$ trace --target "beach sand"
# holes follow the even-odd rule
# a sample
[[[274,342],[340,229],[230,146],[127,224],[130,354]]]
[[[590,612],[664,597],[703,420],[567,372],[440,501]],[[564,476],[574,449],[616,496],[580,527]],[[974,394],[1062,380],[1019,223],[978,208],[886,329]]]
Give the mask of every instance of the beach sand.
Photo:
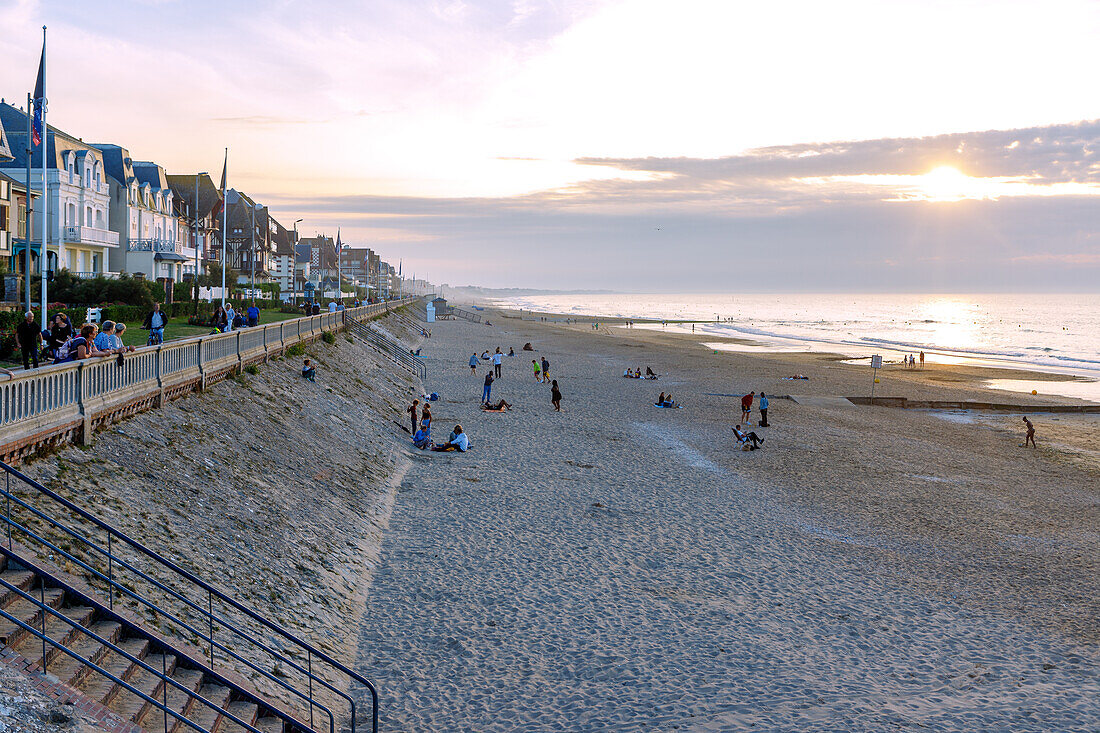
[[[916,727],[938,730],[1094,730],[1100,727],[1100,510],[1094,416],[1034,416],[1041,448],[1023,449],[1018,417],[848,406],[828,398],[816,406],[773,397],[769,419],[762,451],[734,452],[730,426],[741,418],[737,395],[748,391],[828,397],[868,395],[870,370],[823,355],[713,353],[688,336],[517,320],[491,315],[492,325],[438,322],[425,346],[428,390],[442,395],[433,406],[433,437],[441,442],[456,422],[464,425],[474,447],[468,454],[410,452],[413,464],[399,490],[363,619],[358,666],[379,683],[385,731],[877,730]],[[938,367],[922,372],[884,373],[875,394],[925,399],[994,399],[980,385],[983,369]],[[484,414],[478,407],[486,365],[470,375],[468,355],[498,346],[517,349],[492,391],[517,406],[508,414]],[[547,356],[564,395],[562,414],[551,411],[549,386],[533,381],[530,360]],[[649,365],[664,376],[657,382],[622,379],[623,368]],[[663,411],[652,405],[660,391],[671,392],[684,409]],[[997,391],[996,401],[1017,401],[1017,396]],[[809,381],[782,380],[795,372]]]

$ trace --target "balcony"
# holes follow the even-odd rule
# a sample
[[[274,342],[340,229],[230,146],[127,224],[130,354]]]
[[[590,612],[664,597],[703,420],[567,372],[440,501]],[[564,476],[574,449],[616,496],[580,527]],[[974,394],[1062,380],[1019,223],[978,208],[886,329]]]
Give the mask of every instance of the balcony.
[[[66,243],[95,245],[109,247],[117,247],[119,243],[119,232],[83,226],[64,226],[65,235],[64,239]]]
[[[133,252],[176,253],[180,249],[176,242],[164,239],[150,238],[143,239],[131,239],[128,243],[128,251]]]
[[[81,279],[90,279],[100,277],[108,279],[118,279],[121,273],[117,272],[111,272],[107,271],[97,272],[87,272],[71,271],[70,274],[75,277]]]

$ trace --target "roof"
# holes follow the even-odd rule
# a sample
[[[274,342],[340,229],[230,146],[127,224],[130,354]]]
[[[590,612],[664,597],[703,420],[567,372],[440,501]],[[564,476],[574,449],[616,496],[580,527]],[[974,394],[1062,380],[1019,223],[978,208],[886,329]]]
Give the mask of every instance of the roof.
[[[3,129],[11,159],[0,158],[0,168],[26,168],[27,133],[27,115],[23,110],[5,102],[0,102],[0,125]],[[75,137],[57,129],[51,125],[47,125],[46,134],[46,150],[47,168],[59,169],[59,150],[88,151],[97,147],[84,142]],[[32,164],[41,167],[41,147],[34,148]]]
[[[296,259],[296,263],[307,264],[311,263],[312,259],[312,246],[308,243],[301,243],[301,239],[299,244],[295,245]]]
[[[9,160],[13,158],[8,144],[7,139],[2,122],[0,122],[0,160]]]
[[[221,192],[208,174],[198,175],[199,186],[198,201],[198,213],[200,218],[208,216],[221,204]],[[177,203],[189,210],[195,198],[195,186],[196,174],[172,174],[166,176],[167,182],[174,194]]]
[[[164,190],[170,190],[163,167],[155,163],[146,161],[134,161],[132,164],[135,175],[140,184],[148,184],[155,189]]]
[[[117,145],[109,144],[96,144],[97,149],[101,150],[104,160],[104,167],[107,175],[123,186],[128,186],[135,178],[132,159],[128,150]]]

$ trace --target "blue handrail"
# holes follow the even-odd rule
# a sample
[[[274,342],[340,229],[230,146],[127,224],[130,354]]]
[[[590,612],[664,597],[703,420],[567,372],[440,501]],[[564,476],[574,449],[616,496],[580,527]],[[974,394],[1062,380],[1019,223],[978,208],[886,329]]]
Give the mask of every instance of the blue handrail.
[[[372,707],[372,733],[378,733],[378,693],[373,683],[286,629],[239,602],[170,560],[7,464],[0,461],[0,466],[9,477],[13,477],[108,533],[108,539],[115,537],[187,582],[204,590],[210,599],[216,598],[296,646],[308,655],[310,670],[303,670],[294,662],[271,650],[222,618],[217,618],[218,624],[292,665],[305,674],[310,682],[310,691],[306,697],[309,701],[311,718],[314,706],[326,710],[323,704],[313,699],[312,688],[313,681],[338,694],[348,702],[351,733],[356,731],[356,706],[352,698],[336,690],[323,679],[311,671],[314,656],[351,681],[363,686],[370,692]],[[8,488],[5,492],[9,544],[11,540],[11,526],[10,503],[14,500],[74,536],[80,535],[13,496]],[[116,557],[110,547],[106,550],[88,539],[80,537],[88,546],[139,573],[122,559]],[[198,611],[206,615],[212,629],[215,618],[211,610],[205,611],[191,602],[181,598]],[[157,581],[150,579],[159,588],[180,597]],[[151,602],[145,605],[161,613],[168,614]],[[109,578],[105,578],[114,587],[119,587]],[[103,577],[101,573],[93,570],[97,576]],[[218,648],[225,649],[220,643]]]

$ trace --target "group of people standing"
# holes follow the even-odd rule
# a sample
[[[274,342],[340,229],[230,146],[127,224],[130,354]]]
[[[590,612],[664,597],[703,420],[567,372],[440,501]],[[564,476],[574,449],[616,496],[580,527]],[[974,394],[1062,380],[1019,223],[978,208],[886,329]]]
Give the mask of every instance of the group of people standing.
[[[244,327],[255,327],[259,324],[260,310],[253,301],[251,305],[240,312],[234,310],[232,302],[227,302],[216,309],[211,319],[210,325],[219,333],[227,332]]]

